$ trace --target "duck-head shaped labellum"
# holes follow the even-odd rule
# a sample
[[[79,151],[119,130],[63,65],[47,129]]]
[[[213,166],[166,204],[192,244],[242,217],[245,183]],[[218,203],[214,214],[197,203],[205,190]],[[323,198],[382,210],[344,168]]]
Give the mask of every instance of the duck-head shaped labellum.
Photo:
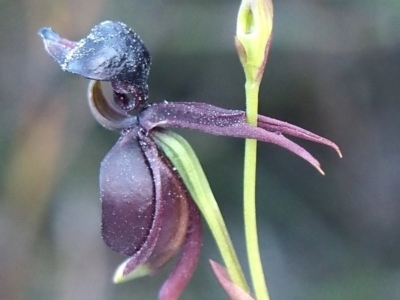
[[[145,266],[151,274],[156,271],[168,261],[182,248],[181,256],[174,270],[169,277],[160,292],[160,299],[176,299],[179,295],[190,278],[198,261],[201,243],[201,229],[199,213],[185,187],[169,162],[159,150],[151,138],[141,134],[137,128],[133,127],[123,133],[119,140],[106,156],[101,164],[100,181],[102,208],[102,235],[105,242],[108,246],[117,252],[131,256],[123,265],[120,276],[127,276],[138,268]]]
[[[145,102],[148,98],[148,92],[147,79],[149,74],[151,62],[150,54],[139,36],[131,29],[121,22],[104,21],[93,28],[87,37],[77,42],[69,41],[60,37],[49,28],[44,28],[39,31],[39,35],[43,38],[46,50],[60,65],[63,70],[77,74],[93,80],[110,81],[113,87],[116,102],[125,110],[131,110],[145,104]]]

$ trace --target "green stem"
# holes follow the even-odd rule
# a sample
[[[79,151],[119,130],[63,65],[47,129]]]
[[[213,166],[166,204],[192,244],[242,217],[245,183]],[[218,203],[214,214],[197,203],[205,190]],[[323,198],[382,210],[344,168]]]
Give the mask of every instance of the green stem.
[[[245,233],[247,252],[250,271],[251,276],[256,299],[261,300],[269,300],[269,297],[263,270],[259,249],[256,216],[256,199],[255,195],[256,179],[257,142],[256,140],[246,139],[245,144],[244,173],[244,215]],[[258,101],[259,83],[249,83],[247,82],[245,87],[246,93],[246,110],[247,122],[253,126],[257,126],[258,106]]]

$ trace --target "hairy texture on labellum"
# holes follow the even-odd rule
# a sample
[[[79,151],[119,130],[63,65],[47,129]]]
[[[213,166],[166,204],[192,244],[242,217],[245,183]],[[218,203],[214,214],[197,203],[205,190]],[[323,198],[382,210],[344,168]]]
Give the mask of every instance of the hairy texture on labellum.
[[[150,61],[150,55],[148,51],[140,38],[132,29],[128,28],[125,24],[118,22],[105,21],[96,26],[92,29],[87,37],[77,42],[69,41],[61,37],[48,28],[41,29],[39,33],[43,39],[47,50],[56,60],[60,65],[63,70],[81,75],[90,79],[116,82],[120,81],[125,83],[146,82],[149,73]]]
[[[120,106],[123,110],[130,110],[139,105],[143,105],[148,97],[148,92],[147,79],[149,74],[151,61],[149,52],[140,38],[135,32],[124,24],[119,22],[105,21],[96,26],[92,29],[87,37],[77,42],[70,41],[61,37],[48,28],[40,29],[39,34],[43,40],[47,51],[60,65],[63,70],[81,75],[87,78],[95,80],[111,81],[114,91],[114,99]]]

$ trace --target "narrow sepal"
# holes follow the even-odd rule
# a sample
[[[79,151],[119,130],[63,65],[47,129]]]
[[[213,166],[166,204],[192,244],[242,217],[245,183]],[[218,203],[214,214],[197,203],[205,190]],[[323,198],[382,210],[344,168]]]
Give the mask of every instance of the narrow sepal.
[[[242,289],[231,281],[230,277],[226,270],[223,266],[212,260],[210,260],[210,263],[213,271],[219,282],[231,300],[254,300],[254,298],[252,297]]]
[[[226,135],[227,129],[245,123],[245,112],[238,110],[229,110],[225,109],[205,103],[189,102],[164,102],[162,103],[156,103],[142,111],[140,115],[138,116],[140,124],[148,131],[156,127],[171,128],[182,128],[193,129],[217,135]]]
[[[191,201],[189,202],[190,216],[190,223],[180,256],[173,270],[159,292],[159,300],[174,300],[178,298],[191,278],[194,272],[199,259],[200,253],[202,236],[201,235],[201,221],[200,214],[195,204]]]
[[[246,122],[244,111],[223,109],[209,104],[201,103],[182,102],[178,103],[169,103],[165,102],[154,104],[142,112],[139,117],[139,123],[148,131],[156,127],[171,128],[169,127],[192,129],[216,135],[253,139],[278,145],[292,152],[307,161],[323,174],[324,174],[318,161],[306,150],[297,144],[286,138],[283,134],[288,134],[307,139],[328,145],[338,150],[338,148],[334,143],[302,129],[297,135],[296,131],[300,128],[277,120],[277,124],[274,128],[275,120],[268,118],[269,124],[261,115],[261,127],[252,126]],[[282,123],[287,124],[282,127]],[[281,126],[282,131],[278,130]]]
[[[342,157],[342,153],[337,145],[331,141],[315,134],[302,128],[283,121],[278,120],[264,116],[260,115],[258,117],[258,127],[259,127],[272,132],[279,132],[283,134],[288,135],[318,143],[326,145],[334,149],[338,153],[339,157]]]

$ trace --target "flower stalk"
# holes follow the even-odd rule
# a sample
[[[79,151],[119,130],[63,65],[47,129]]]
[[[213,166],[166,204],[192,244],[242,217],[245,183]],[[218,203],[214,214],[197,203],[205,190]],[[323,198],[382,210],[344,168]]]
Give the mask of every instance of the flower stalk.
[[[243,0],[239,9],[237,24],[236,44],[240,60],[244,69],[246,80],[245,86],[246,102],[246,120],[250,125],[257,126],[258,112],[258,101],[259,87],[262,77],[267,59],[271,36],[272,28],[273,9],[271,0]],[[257,141],[252,139],[246,139],[245,144],[243,190],[245,235],[249,266],[254,292],[257,300],[269,300],[269,296],[262,265],[258,240],[256,214],[256,172],[257,150]]]

